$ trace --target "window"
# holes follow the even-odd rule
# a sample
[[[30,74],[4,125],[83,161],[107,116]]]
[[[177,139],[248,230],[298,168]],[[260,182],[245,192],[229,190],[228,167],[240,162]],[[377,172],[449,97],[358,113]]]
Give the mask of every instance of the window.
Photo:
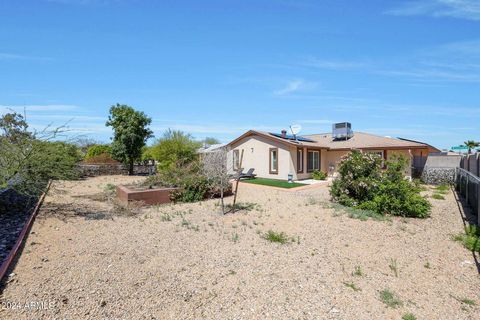
[[[384,159],[384,151],[382,150],[374,150],[370,151],[367,151],[367,153],[378,155],[381,159]]]
[[[297,149],[297,172],[303,172],[303,160],[304,162],[303,153],[303,149]]]
[[[269,154],[270,170],[270,174],[278,174],[278,148],[270,148]]]
[[[320,153],[321,152],[317,151],[308,150],[307,155],[307,171],[310,172],[314,171],[315,170],[320,170]]]
[[[239,168],[239,150],[233,150],[233,168],[234,170],[238,170]]]

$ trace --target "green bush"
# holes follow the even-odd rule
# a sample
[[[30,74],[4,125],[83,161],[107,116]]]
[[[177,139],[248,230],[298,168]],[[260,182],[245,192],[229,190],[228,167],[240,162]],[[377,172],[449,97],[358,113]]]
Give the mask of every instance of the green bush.
[[[381,158],[373,154],[363,154],[358,151],[354,151],[343,158],[338,170],[340,177],[333,181],[330,191],[333,199],[343,205],[348,206],[355,206],[363,202],[373,199],[378,189],[381,176],[380,168],[381,164]]]
[[[333,199],[343,205],[376,212],[383,215],[388,214],[407,217],[427,218],[430,214],[431,204],[424,198],[420,194],[420,188],[415,184],[404,178],[404,173],[407,162],[405,158],[401,156],[387,162],[387,168],[383,172],[380,168],[381,161],[380,157],[370,154],[363,154],[357,151],[354,151],[342,160],[339,170],[340,176],[333,183],[330,192]]]
[[[183,132],[169,129],[163,135],[153,146],[149,148],[149,155],[158,162],[158,170],[164,170],[185,165],[197,161],[197,151],[201,144],[193,139],[191,135]]]
[[[276,232],[272,230],[269,230],[268,232],[263,235],[263,238],[271,242],[275,242],[277,243],[284,244],[290,241],[290,238],[283,232]]]
[[[0,187],[11,185],[18,191],[22,193],[35,196],[41,192],[47,183],[49,179],[74,179],[79,175],[76,166],[81,157],[78,148],[74,145],[69,143],[52,141],[62,132],[62,127],[50,130],[46,129],[40,132],[29,132],[27,123],[22,115],[17,113],[8,113],[0,116]]]
[[[144,146],[142,149],[142,153],[141,160],[144,161],[154,160],[154,156],[152,152],[152,147],[150,147]]]
[[[327,173],[326,173],[322,171],[316,170],[312,172],[312,178],[315,180],[326,180],[327,176]]]
[[[78,149],[75,145],[63,142],[36,141],[35,143],[38,153],[36,157],[30,159],[26,164],[32,179],[42,179],[46,180],[51,179],[64,180],[75,179],[79,177],[79,173],[76,169],[76,166],[81,157]]]
[[[192,175],[183,180],[181,184],[178,191],[172,193],[172,200],[175,202],[195,202],[200,201],[205,199],[208,194],[210,187],[208,181],[205,176],[199,175]]]
[[[442,200],[446,199],[445,198],[442,194],[438,193],[433,193],[432,196],[433,199]]]
[[[473,251],[480,252],[480,228],[475,225],[468,225],[465,229],[465,234],[461,234],[454,236],[453,240],[461,242],[464,246],[466,248],[471,251]]]
[[[86,161],[87,160],[94,157],[104,154],[108,154],[111,155],[112,149],[110,145],[94,145],[89,147],[85,156]]]
[[[208,180],[202,173],[197,163],[191,163],[193,164],[182,166],[176,166],[161,170],[155,176],[151,176],[147,178],[143,185],[150,188],[157,187],[175,187],[180,189],[172,193],[172,201],[177,202],[194,202],[203,200],[211,193],[212,189]]]

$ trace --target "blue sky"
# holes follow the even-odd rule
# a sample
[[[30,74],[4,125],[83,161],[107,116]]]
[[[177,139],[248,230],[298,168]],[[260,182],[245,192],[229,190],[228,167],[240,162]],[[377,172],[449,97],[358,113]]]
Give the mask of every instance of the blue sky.
[[[112,132],[104,126],[110,105],[118,102],[131,105],[153,117],[152,127],[157,137],[167,128],[184,130],[199,138],[214,136],[225,142],[252,128],[276,132],[294,123],[303,125],[302,134],[329,132],[333,121],[351,121],[354,130],[425,141],[441,148],[457,145],[467,139],[480,140],[480,0],[351,1],[263,0],[180,1],[103,0],[0,1],[0,112],[26,109],[28,119],[34,128],[41,128],[48,124],[60,125],[68,121],[72,135],[84,135],[107,142]]]

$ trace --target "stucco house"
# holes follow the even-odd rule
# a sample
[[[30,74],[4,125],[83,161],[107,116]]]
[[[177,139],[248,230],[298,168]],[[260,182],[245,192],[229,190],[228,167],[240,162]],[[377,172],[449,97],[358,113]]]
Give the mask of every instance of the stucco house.
[[[279,133],[274,133],[252,130],[248,131],[227,144],[229,167],[233,170],[238,170],[241,155],[243,150],[242,168],[248,169],[253,168],[258,177],[287,180],[290,174],[293,180],[299,180],[311,178],[311,173],[316,170],[324,171],[330,175],[334,174],[342,157],[353,150],[357,150],[379,154],[384,159],[389,159],[396,154],[402,154],[410,160],[410,166],[406,174],[411,176],[412,170],[422,170],[429,153],[441,151],[428,144],[411,140],[380,136],[362,132],[352,132],[350,123],[339,123],[333,125],[332,133],[325,133],[299,136],[288,135],[286,129]]]

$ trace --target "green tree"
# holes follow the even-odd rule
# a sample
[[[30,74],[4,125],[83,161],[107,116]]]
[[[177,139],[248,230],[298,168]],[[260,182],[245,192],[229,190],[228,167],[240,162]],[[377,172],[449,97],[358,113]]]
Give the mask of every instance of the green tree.
[[[110,115],[108,121],[106,122],[106,126],[112,126],[114,133],[112,144],[112,154],[113,158],[124,163],[129,165],[129,174],[132,175],[133,171],[134,162],[140,159],[142,154],[142,148],[145,146],[147,139],[153,136],[153,132],[148,127],[151,123],[151,119],[142,112],[134,110],[133,108],[127,105],[120,105],[118,103],[110,108]]]
[[[154,160],[154,157],[152,153],[152,147],[144,146],[142,149],[142,153],[141,160],[143,161],[147,161]]]
[[[193,139],[193,138],[190,134],[180,131],[168,129],[160,139],[159,138],[151,149],[151,154],[158,163],[159,169],[162,170],[171,168],[178,165],[182,166],[197,160],[197,151],[201,144]]]
[[[89,159],[96,156],[103,154],[107,154],[111,155],[112,151],[111,145],[97,144],[89,147],[85,156],[85,159]]]
[[[471,154],[471,151],[472,149],[477,147],[480,146],[480,142],[478,142],[471,140],[469,140],[464,142],[465,146],[468,147],[468,154]]]
[[[202,142],[207,145],[211,145],[220,144],[220,142],[217,138],[211,137],[207,137],[203,139]]]
[[[28,130],[28,125],[26,121],[22,115],[18,113],[14,112],[12,113],[7,113],[3,115],[0,119],[0,132],[2,137],[8,141],[12,143],[19,143],[28,138],[32,138],[32,134]]]

